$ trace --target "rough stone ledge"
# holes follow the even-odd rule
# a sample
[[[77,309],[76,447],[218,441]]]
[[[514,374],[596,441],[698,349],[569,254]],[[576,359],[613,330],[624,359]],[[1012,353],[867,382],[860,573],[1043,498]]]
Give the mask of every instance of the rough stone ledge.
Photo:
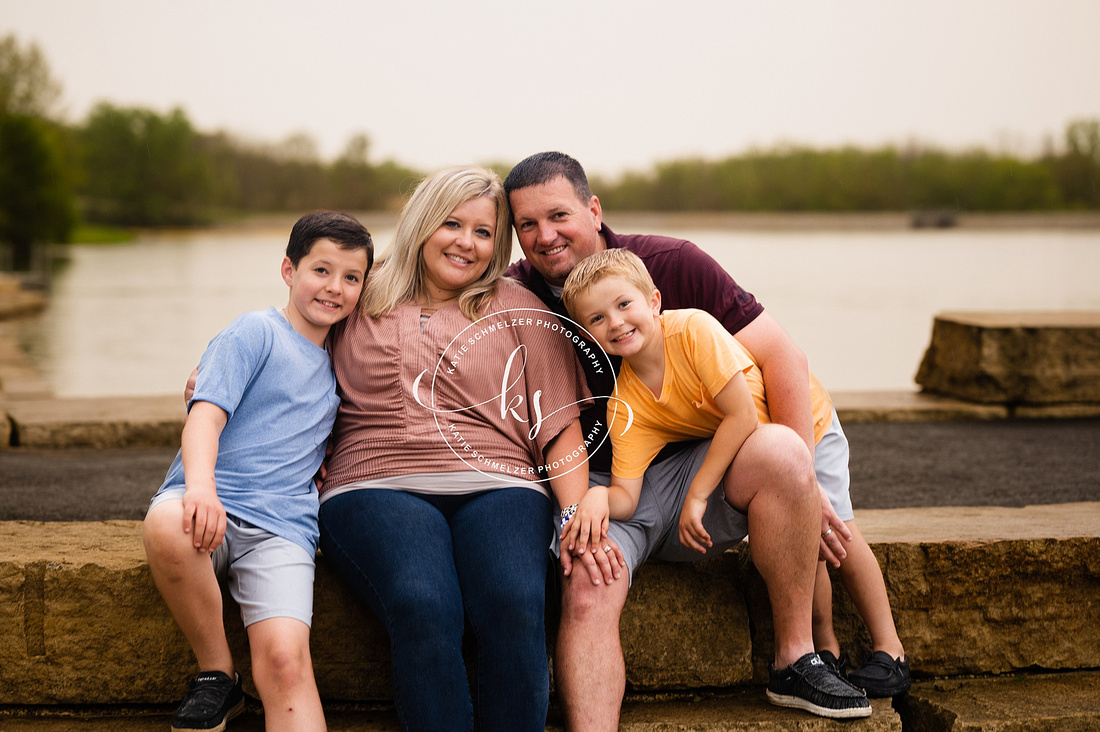
[[[948,679],[916,683],[899,708],[908,728],[925,732],[1019,732],[1025,730],[1100,730],[1100,673],[1078,672],[1077,673],[1018,675],[989,678]]]
[[[624,702],[619,728],[620,732],[811,732],[834,730],[849,732],[901,732],[903,727],[901,719],[888,700],[872,700],[872,717],[859,720],[828,720],[811,716],[801,711],[778,708],[766,703],[762,689],[724,694],[705,694],[698,697],[638,700],[629,698]],[[163,732],[170,724],[171,712],[161,708],[124,708],[95,710],[75,709],[66,714],[56,709],[26,709],[0,710],[0,729],[4,732],[66,732],[77,729],[93,732]],[[398,732],[400,725],[392,707],[372,708],[355,705],[325,703],[328,729],[346,732]],[[264,720],[259,704],[250,701],[247,711],[230,724],[232,732],[263,732]],[[549,732],[564,732],[560,713],[552,706],[545,730]]]
[[[1019,508],[970,508],[857,511],[857,518],[882,567],[900,632],[917,676],[1001,673],[1030,668],[1071,670],[1095,667],[1100,654],[1100,502]],[[193,657],[154,588],[142,552],[139,521],[87,523],[2,522],[0,528],[5,558],[0,561],[0,704],[161,704],[177,699],[194,668]],[[736,687],[764,682],[772,652],[770,613],[762,584],[745,545],[711,561],[688,565],[648,564],[637,574],[621,627],[630,688],[637,691]],[[320,557],[316,585],[313,650],[318,685],[325,700],[358,702],[388,699],[390,692],[388,643],[381,628]],[[866,634],[838,580],[834,598],[838,633],[846,650],[857,662],[869,650]],[[245,639],[235,607],[229,604],[225,612],[236,659],[247,675],[248,666]]]
[[[0,449],[12,447],[39,448],[96,447],[178,447],[185,414],[182,397],[178,395],[143,397],[45,398],[33,391],[22,395],[5,394],[0,401]],[[1064,418],[1100,416],[1100,404],[1074,404],[1012,409],[1005,405],[982,404],[912,391],[870,391],[866,392],[837,392],[832,395],[838,413],[843,423],[870,422],[913,422],[995,420],[1013,417]]]

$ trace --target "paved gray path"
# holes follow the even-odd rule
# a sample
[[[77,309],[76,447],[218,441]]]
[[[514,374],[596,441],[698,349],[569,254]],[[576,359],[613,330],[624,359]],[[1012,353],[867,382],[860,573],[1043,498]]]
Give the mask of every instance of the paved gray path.
[[[855,424],[844,426],[851,445],[852,494],[855,508],[895,508],[925,506],[988,505],[1015,507],[1033,504],[1100,501],[1100,419],[1086,420]],[[176,450],[170,449],[128,449],[108,450],[0,451],[0,520],[79,520],[142,519],[148,500],[159,486]]]

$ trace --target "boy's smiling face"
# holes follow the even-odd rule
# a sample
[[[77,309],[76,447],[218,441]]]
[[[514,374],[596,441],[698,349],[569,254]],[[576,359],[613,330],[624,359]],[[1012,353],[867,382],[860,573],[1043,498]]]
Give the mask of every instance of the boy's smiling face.
[[[344,249],[331,239],[323,238],[315,241],[310,250],[295,266],[288,257],[283,259],[282,275],[290,290],[289,302],[286,311],[289,321],[296,331],[318,345],[322,345],[330,327],[351,313],[358,303],[368,266],[368,258],[365,249]]]
[[[576,299],[574,309],[577,321],[587,329],[606,352],[629,360],[641,354],[645,355],[663,347],[658,316],[660,312],[660,292],[655,289],[649,294],[642,292],[639,288],[622,277],[612,276],[604,278],[581,293]]]

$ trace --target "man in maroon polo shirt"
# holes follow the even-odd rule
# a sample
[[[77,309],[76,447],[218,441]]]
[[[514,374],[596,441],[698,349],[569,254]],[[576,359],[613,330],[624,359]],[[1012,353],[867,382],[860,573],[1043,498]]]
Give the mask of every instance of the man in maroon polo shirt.
[[[776,648],[768,694],[770,701],[829,717],[868,716],[871,710],[864,694],[828,669],[814,652],[811,623],[811,609],[819,552],[845,556],[838,534],[851,536],[815,485],[813,460],[814,445],[806,358],[779,324],[710,257],[687,241],[655,236],[617,235],[603,224],[599,199],[591,193],[582,166],[566,154],[552,152],[533,155],[514,167],[505,182],[524,260],[513,264],[507,273],[524,283],[553,311],[566,318],[560,299],[561,286],[578,261],[606,248],[626,248],[641,257],[661,293],[663,309],[696,308],[710,312],[749,349],[762,370],[772,421],[790,429],[774,431],[776,439],[756,450],[740,450],[725,479],[733,485],[734,499],[707,529],[715,541],[708,557],[749,536],[755,565],[766,582],[772,607]],[[555,656],[555,679],[569,730],[616,730],[625,686],[625,669],[619,637],[619,620],[629,587],[628,577],[616,577],[615,552],[573,558],[565,551],[562,585],[562,615]],[[671,484],[686,488],[702,460],[697,444],[667,447],[648,469],[635,518],[624,524],[612,522],[608,538],[622,553],[630,574],[649,556],[682,562],[702,557],[680,546],[675,528],[680,505],[658,505],[657,497]],[[592,454],[589,464],[592,485],[608,485],[610,468],[610,442]],[[610,395],[613,384],[611,373],[597,373],[590,358],[581,358],[593,395]],[[592,445],[601,444],[602,408],[587,410],[581,421]],[[571,570],[574,558],[582,560],[588,572]],[[563,507],[563,522],[568,520],[569,507]]]

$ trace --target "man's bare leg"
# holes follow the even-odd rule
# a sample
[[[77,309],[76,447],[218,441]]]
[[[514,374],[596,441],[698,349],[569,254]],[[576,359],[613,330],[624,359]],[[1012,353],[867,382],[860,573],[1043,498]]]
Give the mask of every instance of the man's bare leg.
[[[766,584],[772,609],[775,639],[775,669],[784,668],[814,650],[812,631],[812,604],[817,563],[821,517],[821,505],[810,453],[798,435],[787,427],[772,424],[760,426],[744,443],[726,474],[724,482],[727,500],[748,515],[749,544],[753,562]]]
[[[587,572],[575,571],[569,576],[563,577],[562,592],[562,613],[554,660],[556,689],[565,715],[566,729],[572,732],[615,732],[618,728],[619,715],[625,690],[625,667],[619,633],[619,622],[630,584],[626,577],[609,584],[594,585]]]

